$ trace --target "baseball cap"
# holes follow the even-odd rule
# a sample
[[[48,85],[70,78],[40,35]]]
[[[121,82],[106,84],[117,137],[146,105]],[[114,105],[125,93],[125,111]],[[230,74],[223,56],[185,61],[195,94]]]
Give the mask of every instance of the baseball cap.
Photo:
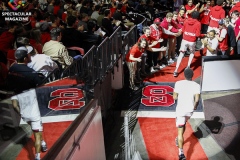
[[[221,25],[225,24],[224,23],[224,19],[220,19],[222,20],[219,20],[218,24]]]
[[[19,47],[18,49],[17,47],[17,51],[16,49],[14,56],[15,54],[15,58],[18,59],[16,60],[21,59],[27,56],[28,52],[28,49],[25,47]]]
[[[28,46],[26,47],[20,47],[15,51],[14,55],[16,59],[24,59],[22,58],[27,57],[27,54],[31,53],[33,51],[33,47],[32,46]]]
[[[160,19],[158,18],[157,17],[154,21],[155,24],[160,24]]]

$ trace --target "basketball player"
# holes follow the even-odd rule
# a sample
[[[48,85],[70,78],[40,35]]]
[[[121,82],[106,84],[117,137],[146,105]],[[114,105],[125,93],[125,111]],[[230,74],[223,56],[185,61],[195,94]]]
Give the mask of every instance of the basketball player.
[[[34,134],[35,140],[35,154],[36,152],[35,160],[40,160],[40,151],[45,152],[47,151],[47,147],[46,143],[43,139],[42,134],[43,128],[37,100],[35,89],[33,89],[11,97],[11,98],[14,109],[21,115],[22,119],[30,125]]]
[[[178,146],[179,150],[179,160],[186,160],[183,150],[184,139],[183,136],[185,130],[185,126],[187,121],[192,115],[194,110],[196,110],[199,101],[200,95],[200,85],[193,81],[192,80],[193,74],[193,70],[189,68],[188,68],[184,70],[185,79],[187,80],[181,80],[176,82],[175,84],[173,96],[174,100],[179,100],[177,101],[176,112],[176,126],[178,131],[178,135],[176,138],[176,145]]]

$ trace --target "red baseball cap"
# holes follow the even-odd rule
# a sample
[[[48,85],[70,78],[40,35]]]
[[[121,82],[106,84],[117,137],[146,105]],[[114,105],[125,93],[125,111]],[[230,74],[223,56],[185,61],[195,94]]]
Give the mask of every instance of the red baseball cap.
[[[158,18],[157,17],[154,21],[155,24],[160,24],[160,19]]]

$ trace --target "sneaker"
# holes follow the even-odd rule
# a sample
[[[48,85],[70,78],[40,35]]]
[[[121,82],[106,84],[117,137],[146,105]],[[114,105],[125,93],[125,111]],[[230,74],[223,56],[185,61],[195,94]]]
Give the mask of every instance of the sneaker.
[[[178,72],[174,72],[173,75],[175,77],[177,77],[179,73]]]
[[[48,149],[46,143],[45,145],[41,145],[41,150],[42,152],[46,152]]]
[[[35,160],[40,160],[40,158],[35,158]]]
[[[175,141],[175,143],[178,148],[178,138],[176,136]]]
[[[174,63],[173,59],[169,59],[168,64],[170,64]]]
[[[185,69],[186,71],[186,69],[190,69],[190,67],[188,65]]]
[[[182,155],[179,155],[179,160],[186,160],[186,158],[184,154],[180,154]]]
[[[139,89],[137,86],[133,86],[133,87],[130,86],[131,89],[135,91]]]
[[[151,66],[150,72],[153,73],[157,71],[152,67]]]

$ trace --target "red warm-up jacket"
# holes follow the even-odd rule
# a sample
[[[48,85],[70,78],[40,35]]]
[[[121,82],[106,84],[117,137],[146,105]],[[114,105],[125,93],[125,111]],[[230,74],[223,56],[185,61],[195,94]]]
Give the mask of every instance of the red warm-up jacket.
[[[215,6],[211,9],[210,14],[210,20],[209,25],[210,27],[214,27],[218,28],[219,24],[218,25],[219,20],[224,19],[225,17],[225,12],[223,8],[221,7],[223,6]]]
[[[184,23],[182,30],[183,34],[183,39],[190,42],[195,42],[198,36],[199,38],[201,29],[201,24],[197,19],[189,18],[185,20]]]

